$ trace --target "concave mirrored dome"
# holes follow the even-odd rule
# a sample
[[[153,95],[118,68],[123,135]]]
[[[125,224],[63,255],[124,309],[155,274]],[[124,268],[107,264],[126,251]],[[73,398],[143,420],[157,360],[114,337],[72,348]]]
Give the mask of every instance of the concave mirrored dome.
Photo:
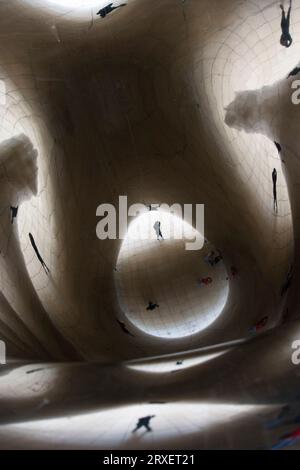
[[[226,269],[222,261],[212,267],[205,259],[208,254],[213,251],[217,254],[217,250],[209,243],[205,242],[202,250],[192,251],[186,251],[186,242],[191,240],[197,233],[195,229],[177,216],[160,210],[150,211],[139,216],[131,223],[119,254],[116,271],[116,285],[120,307],[129,321],[145,333],[162,338],[180,338],[195,334],[212,325],[222,312],[227,300],[229,289]],[[161,230],[164,240],[157,241],[154,225],[157,221],[161,221]],[[160,305],[153,310],[147,310],[149,302]],[[213,279],[211,284],[206,285],[198,281],[209,278]],[[173,236],[181,231],[185,238],[177,239]]]

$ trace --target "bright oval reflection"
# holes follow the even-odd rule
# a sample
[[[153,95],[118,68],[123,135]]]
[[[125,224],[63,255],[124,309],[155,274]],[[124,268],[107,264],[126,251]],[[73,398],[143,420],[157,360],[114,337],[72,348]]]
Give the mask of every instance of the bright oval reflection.
[[[201,251],[189,251],[185,250],[185,244],[196,236],[203,239],[203,236],[181,218],[160,210],[143,213],[133,221],[129,228],[119,254],[115,275],[118,297],[121,308],[128,320],[145,333],[158,337],[171,339],[184,337],[198,333],[213,324],[222,312],[227,300],[229,289],[227,274],[223,261],[212,267],[205,259],[206,255],[213,250],[218,251],[207,242]],[[154,226],[159,220],[163,239],[158,241]],[[211,278],[212,282],[208,285],[199,284],[199,280]],[[146,310],[150,302],[159,306],[154,309]],[[179,233],[184,233],[183,239],[176,239]]]

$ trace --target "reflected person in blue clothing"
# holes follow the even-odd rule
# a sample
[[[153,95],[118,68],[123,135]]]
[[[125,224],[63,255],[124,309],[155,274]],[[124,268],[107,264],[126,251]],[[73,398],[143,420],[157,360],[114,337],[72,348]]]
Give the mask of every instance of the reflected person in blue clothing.
[[[97,14],[103,18],[104,18],[110,13],[114,10],[121,7],[126,6],[126,3],[118,5],[114,7],[112,2],[98,11]]]

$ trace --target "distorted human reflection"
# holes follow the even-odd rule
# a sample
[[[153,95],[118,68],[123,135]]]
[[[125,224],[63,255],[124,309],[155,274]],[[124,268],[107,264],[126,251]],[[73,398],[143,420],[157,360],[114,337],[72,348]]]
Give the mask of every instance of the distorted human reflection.
[[[299,96],[300,0],[223,0],[215,3],[208,0],[0,0],[0,98],[0,449],[300,449],[300,380],[297,345],[300,340],[300,216],[300,115]],[[187,215],[165,211],[171,205],[200,209]],[[120,211],[119,201],[127,197],[129,213]],[[106,221],[110,209],[113,215],[110,238]],[[145,208],[139,213],[134,211],[139,203]]]

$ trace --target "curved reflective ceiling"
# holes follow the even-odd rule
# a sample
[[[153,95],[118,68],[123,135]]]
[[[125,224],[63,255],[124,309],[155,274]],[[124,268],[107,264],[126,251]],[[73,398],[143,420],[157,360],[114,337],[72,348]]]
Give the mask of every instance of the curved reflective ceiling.
[[[299,63],[300,27],[300,0],[292,3],[290,31],[294,42],[289,49],[280,44],[281,11],[278,2],[222,0],[222,4],[205,0],[131,0],[114,9],[102,2],[66,2],[34,0],[1,0],[0,5],[1,40],[0,69],[0,339],[5,341],[8,363],[0,366],[0,448],[185,448],[259,448],[298,447],[292,438],[286,444],[283,435],[295,436],[300,409],[298,367],[292,362],[293,346],[299,338],[299,189],[300,185],[299,108],[291,99],[297,72],[286,78]],[[125,239],[99,240],[96,235],[97,209],[102,202],[117,207],[120,195],[127,195],[129,204],[205,204],[205,246],[199,251],[184,250],[184,240],[131,240],[131,230],[144,218],[133,221]],[[134,429],[139,419],[154,415],[149,434]],[[220,262],[210,267],[208,260],[211,252],[222,254]],[[160,212],[150,211],[141,216],[151,219],[151,231]],[[277,173],[277,211],[274,205],[273,171]],[[194,235],[197,228],[194,223],[188,227]],[[160,220],[163,236],[166,220]],[[146,310],[150,302],[157,307]]]

